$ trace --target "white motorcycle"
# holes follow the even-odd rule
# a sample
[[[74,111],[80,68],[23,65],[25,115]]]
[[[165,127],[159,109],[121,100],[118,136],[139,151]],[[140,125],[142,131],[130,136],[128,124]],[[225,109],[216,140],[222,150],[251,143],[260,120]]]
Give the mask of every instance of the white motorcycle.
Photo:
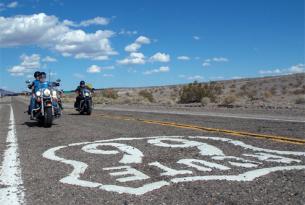
[[[55,89],[59,84],[60,80],[55,81],[57,82],[51,83],[51,85],[47,88],[41,88],[39,89],[34,93],[35,97],[35,108],[31,110],[31,115],[34,116],[39,123],[43,124],[44,127],[51,127],[54,119],[60,117],[61,115],[61,103],[59,90]],[[30,81],[26,81],[27,85],[28,84],[32,83]]]

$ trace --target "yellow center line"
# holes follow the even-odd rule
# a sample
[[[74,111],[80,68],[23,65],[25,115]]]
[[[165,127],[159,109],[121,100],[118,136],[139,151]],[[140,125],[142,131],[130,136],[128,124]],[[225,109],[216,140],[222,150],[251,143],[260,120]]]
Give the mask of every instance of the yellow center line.
[[[285,143],[304,145],[305,144],[305,140],[291,137],[289,137],[274,135],[264,134],[254,133],[243,131],[239,131],[223,129],[206,127],[188,124],[186,124],[171,122],[162,121],[154,120],[143,119],[128,117],[121,116],[103,115],[97,115],[104,118],[120,120],[131,121],[135,121],[142,122],[148,124],[153,124],[157,125],[173,127],[185,129],[190,129],[200,131],[212,132],[217,133],[222,133],[234,136],[243,137],[255,138],[260,139],[266,139],[278,142]]]

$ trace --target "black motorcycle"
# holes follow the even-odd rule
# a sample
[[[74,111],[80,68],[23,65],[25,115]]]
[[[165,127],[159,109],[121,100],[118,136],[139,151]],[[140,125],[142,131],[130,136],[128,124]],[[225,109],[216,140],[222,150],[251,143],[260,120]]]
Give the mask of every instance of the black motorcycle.
[[[75,109],[81,114],[84,114],[91,115],[93,108],[92,94],[90,90],[88,89],[83,89],[80,94],[79,96],[79,100],[78,104],[76,101],[75,105]]]

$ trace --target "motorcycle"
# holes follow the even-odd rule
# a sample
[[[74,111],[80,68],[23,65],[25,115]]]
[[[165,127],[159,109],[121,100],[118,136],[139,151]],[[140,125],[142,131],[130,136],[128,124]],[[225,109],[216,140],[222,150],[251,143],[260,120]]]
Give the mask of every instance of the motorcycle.
[[[57,82],[52,82],[48,88],[41,88],[39,89],[34,93],[35,97],[35,107],[32,111],[31,115],[41,124],[45,127],[51,127],[54,119],[60,117],[61,115],[61,105],[60,94],[58,90],[55,88],[60,85],[59,84],[60,80],[57,80]],[[30,84],[30,81],[26,81],[26,83]]]
[[[79,104],[77,106],[75,102],[75,109],[81,114],[87,113],[85,114],[90,115],[91,115],[93,107],[92,94],[89,89],[85,89],[87,88],[83,89],[79,96],[80,98]]]

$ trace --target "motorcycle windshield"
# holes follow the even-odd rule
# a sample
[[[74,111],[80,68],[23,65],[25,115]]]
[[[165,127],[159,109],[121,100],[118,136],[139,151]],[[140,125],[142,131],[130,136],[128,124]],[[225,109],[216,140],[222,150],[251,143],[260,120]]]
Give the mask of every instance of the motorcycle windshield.
[[[82,93],[84,97],[85,96],[89,96],[90,95],[90,91],[88,89],[84,89]]]

